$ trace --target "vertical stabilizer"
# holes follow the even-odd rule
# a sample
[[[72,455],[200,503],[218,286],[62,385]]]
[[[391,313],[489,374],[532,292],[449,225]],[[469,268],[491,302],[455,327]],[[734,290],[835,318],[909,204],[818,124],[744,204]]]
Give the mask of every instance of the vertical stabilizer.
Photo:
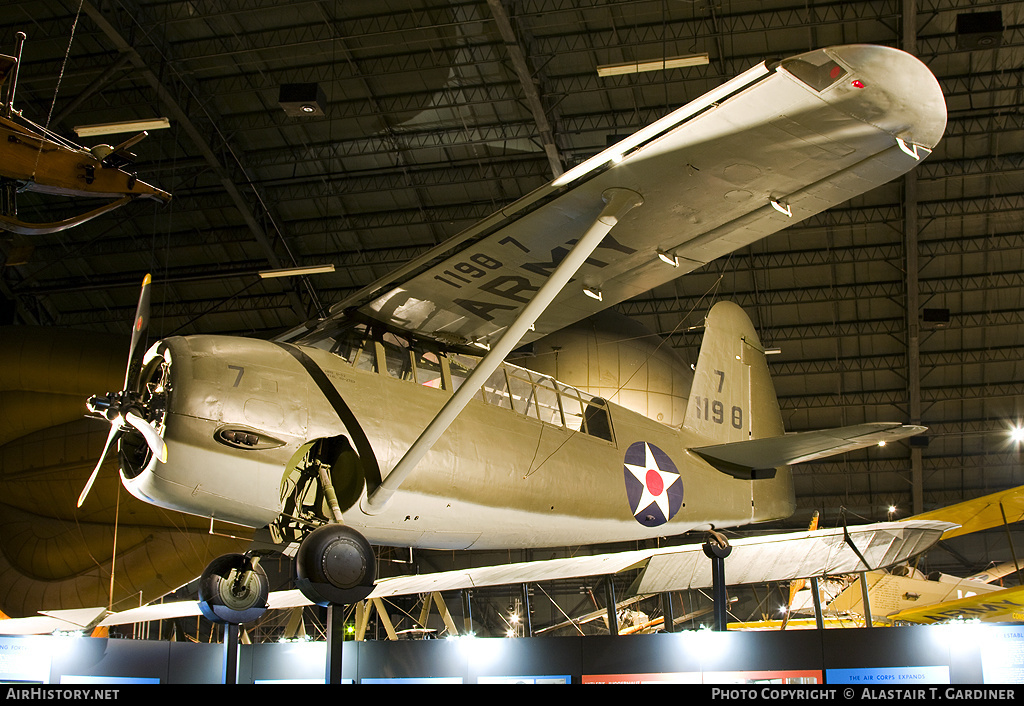
[[[705,332],[695,370],[684,427],[711,443],[726,443],[782,435],[784,431],[780,410],[773,384],[770,378],[763,347],[749,318],[737,304],[721,301],[713,306],[706,318]]]

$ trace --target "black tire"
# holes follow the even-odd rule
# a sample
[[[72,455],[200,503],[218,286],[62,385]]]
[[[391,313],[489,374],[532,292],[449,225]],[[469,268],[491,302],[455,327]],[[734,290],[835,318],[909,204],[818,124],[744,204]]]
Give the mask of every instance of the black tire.
[[[199,607],[204,616],[213,622],[223,624],[241,624],[257,620],[268,609],[269,583],[265,572],[258,564],[254,566],[250,558],[240,554],[232,554],[219,557],[209,564],[199,579]]]
[[[356,531],[344,525],[330,524],[321,527],[309,534],[301,543],[295,558],[295,583],[302,593],[316,605],[342,605],[357,602],[366,598],[374,587],[375,573],[375,558],[372,548],[365,538]]]

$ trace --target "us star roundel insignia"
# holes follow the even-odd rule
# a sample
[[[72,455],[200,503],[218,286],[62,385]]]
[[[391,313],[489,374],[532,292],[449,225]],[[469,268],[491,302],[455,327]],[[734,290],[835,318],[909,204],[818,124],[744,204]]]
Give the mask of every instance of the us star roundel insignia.
[[[624,457],[624,476],[626,492],[630,508],[635,519],[645,526],[654,527],[668,522],[681,508],[683,496],[683,485],[681,477],[674,464],[665,452],[652,444],[640,441],[632,444],[627,450]]]

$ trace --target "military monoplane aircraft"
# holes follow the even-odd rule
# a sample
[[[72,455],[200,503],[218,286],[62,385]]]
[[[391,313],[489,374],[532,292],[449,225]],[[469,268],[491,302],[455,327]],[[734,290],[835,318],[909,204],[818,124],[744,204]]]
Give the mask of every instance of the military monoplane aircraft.
[[[922,427],[892,422],[786,435],[760,340],[747,316],[727,301],[711,309],[681,424],[662,423],[613,399],[506,362],[510,352],[905,173],[932,150],[945,130],[946,108],[937,80],[920,61],[895,49],[876,46],[839,46],[757,66],[599,154],[333,307],[330,315],[271,341],[206,335],[165,338],[143,352],[151,284],[147,278],[140,301],[123,390],[90,398],[88,408],[111,424],[104,456],[117,440],[122,482],[133,495],[157,506],[252,528],[267,528],[281,550],[296,549],[296,584],[308,600],[322,605],[359,601],[374,591],[374,544],[434,548],[542,547],[644,539],[785,518],[796,508],[789,465],[918,433]],[[199,597],[224,622],[241,622],[266,603],[266,582],[255,553],[218,558],[204,573]]]

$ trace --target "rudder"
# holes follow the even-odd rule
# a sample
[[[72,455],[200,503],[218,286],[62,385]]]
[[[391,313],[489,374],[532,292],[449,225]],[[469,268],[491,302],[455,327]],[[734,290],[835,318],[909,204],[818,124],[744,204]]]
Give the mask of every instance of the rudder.
[[[694,378],[683,427],[711,443],[726,443],[782,435],[784,431],[780,409],[768,369],[763,347],[750,319],[739,306],[731,302],[719,302],[713,306],[706,317],[705,332],[694,374]]]

